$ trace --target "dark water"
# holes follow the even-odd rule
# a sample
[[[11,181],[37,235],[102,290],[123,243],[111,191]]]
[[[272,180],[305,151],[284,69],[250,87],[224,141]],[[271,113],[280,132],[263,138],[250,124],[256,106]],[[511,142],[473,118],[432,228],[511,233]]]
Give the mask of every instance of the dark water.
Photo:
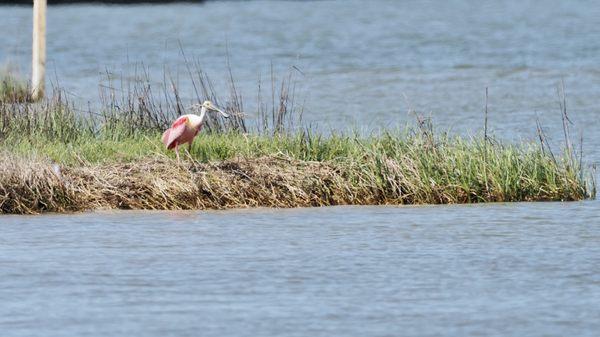
[[[2,228],[0,239],[0,324],[3,336],[440,336],[596,336],[600,330],[600,227],[598,223],[598,201],[571,203],[501,204],[470,206],[414,207],[341,207],[288,210],[244,210],[229,212],[125,212],[31,217],[1,216]]]
[[[33,217],[0,217],[0,336],[400,336],[597,336],[600,329],[600,202],[589,202],[435,207],[347,207],[318,209],[175,213],[102,213]],[[490,90],[490,123],[494,133],[506,140],[533,139],[536,115],[540,115],[554,145],[562,139],[556,89],[563,78],[575,135],[584,134],[584,156],[590,164],[600,161],[600,23],[599,1],[428,1],[210,2],[203,5],[137,6],[50,6],[48,14],[48,72],[80,102],[97,101],[99,84],[105,84],[106,72],[128,76],[141,60],[158,83],[165,68],[180,77],[184,97],[191,92],[178,45],[183,45],[189,58],[197,58],[222,93],[226,88],[226,49],[249,113],[254,112],[258,77],[267,78],[271,63],[280,75],[293,65],[302,71],[298,93],[306,99],[305,118],[325,128],[370,130],[414,120],[408,109],[432,115],[438,127],[470,134],[481,131],[485,86]],[[0,7],[0,61],[29,72],[31,8]]]

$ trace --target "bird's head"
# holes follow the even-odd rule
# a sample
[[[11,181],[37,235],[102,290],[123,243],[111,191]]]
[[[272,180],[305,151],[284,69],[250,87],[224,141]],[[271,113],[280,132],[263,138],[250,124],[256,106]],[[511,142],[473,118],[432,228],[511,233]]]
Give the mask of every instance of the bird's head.
[[[220,113],[223,117],[228,118],[229,118],[229,114],[228,114],[224,112],[218,108],[214,106],[212,102],[208,100],[205,100],[202,104],[201,106],[208,111],[216,111]]]

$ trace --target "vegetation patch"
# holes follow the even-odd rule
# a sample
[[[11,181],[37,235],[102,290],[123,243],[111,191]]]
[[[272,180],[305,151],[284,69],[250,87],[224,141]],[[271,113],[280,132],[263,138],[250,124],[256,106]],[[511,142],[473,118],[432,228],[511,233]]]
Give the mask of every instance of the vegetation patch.
[[[580,154],[568,139],[568,124],[565,124],[566,145],[562,153],[553,153],[539,127],[539,142],[514,144],[502,142],[486,134],[475,137],[456,137],[436,132],[431,124],[422,120],[413,128],[386,131],[371,135],[353,133],[324,135],[302,128],[285,85],[281,85],[276,105],[258,112],[258,124],[249,126],[235,90],[223,107],[233,117],[227,121],[217,115],[208,119],[203,131],[180,162],[160,142],[161,133],[177,115],[194,111],[194,104],[186,106],[176,97],[168,106],[156,104],[146,90],[128,94],[101,107],[100,112],[79,113],[59,95],[40,103],[0,104],[0,213],[22,214],[107,209],[219,209],[245,207],[298,207],[335,205],[432,204],[520,201],[569,201],[596,197],[594,177],[584,166]],[[209,91],[197,95],[219,101]]]
[[[29,88],[25,82],[9,74],[0,74],[0,103],[17,103],[32,102]]]

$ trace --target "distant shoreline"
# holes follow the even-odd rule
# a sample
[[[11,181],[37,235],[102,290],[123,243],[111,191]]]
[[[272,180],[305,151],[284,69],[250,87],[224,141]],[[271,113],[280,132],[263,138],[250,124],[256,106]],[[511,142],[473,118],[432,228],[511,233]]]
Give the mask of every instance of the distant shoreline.
[[[127,4],[156,4],[179,3],[202,3],[206,0],[48,0],[48,5],[57,5],[80,4],[108,4],[112,5]],[[34,5],[33,4],[33,0],[0,0],[0,6],[5,5],[30,6]]]

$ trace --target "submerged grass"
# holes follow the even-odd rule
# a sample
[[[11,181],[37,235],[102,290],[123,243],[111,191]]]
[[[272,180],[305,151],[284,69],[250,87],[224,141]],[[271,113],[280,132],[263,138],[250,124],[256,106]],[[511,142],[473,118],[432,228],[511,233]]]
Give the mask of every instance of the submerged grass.
[[[422,123],[415,129],[389,131],[364,137],[356,133],[323,135],[293,126],[300,112],[291,106],[290,89],[283,84],[276,100],[274,80],[272,90],[273,106],[259,105],[259,124],[253,132],[244,117],[241,99],[232,84],[232,94],[224,107],[234,118],[230,121],[214,118],[208,120],[206,132],[201,133],[182,163],[178,164],[172,152],[166,151],[160,141],[161,132],[175,116],[194,109],[194,105],[186,108],[173,85],[174,98],[167,106],[156,104],[149,89],[136,89],[119,99],[114,97],[97,113],[80,113],[58,93],[51,100],[34,104],[0,104],[0,213],[26,213],[73,211],[104,208],[147,209],[216,209],[238,207],[289,207],[352,204],[428,204],[515,201],[578,200],[595,197],[595,183],[571,144],[560,156],[552,153],[540,130],[541,144],[513,144],[501,142],[487,136],[465,138],[436,134],[430,124]],[[218,101],[204,75],[197,75],[198,101],[205,97]],[[289,76],[286,83],[293,83]]]

